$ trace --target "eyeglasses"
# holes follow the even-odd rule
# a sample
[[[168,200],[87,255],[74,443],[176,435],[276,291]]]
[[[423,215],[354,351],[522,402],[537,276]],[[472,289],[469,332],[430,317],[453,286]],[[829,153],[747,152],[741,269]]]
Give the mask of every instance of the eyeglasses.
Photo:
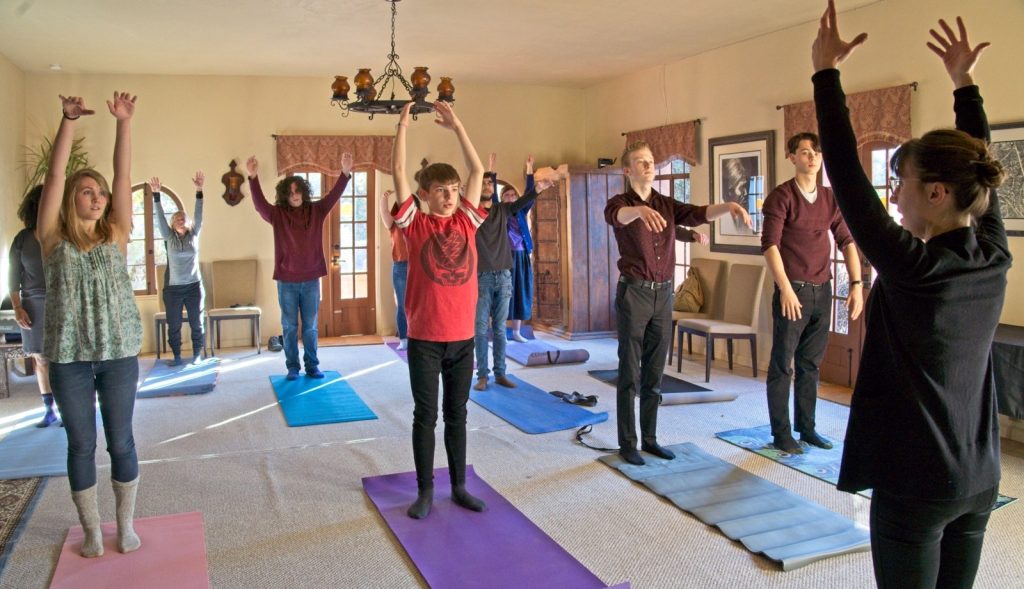
[[[890,191],[895,192],[903,186],[903,180],[894,176],[889,176],[887,184]]]

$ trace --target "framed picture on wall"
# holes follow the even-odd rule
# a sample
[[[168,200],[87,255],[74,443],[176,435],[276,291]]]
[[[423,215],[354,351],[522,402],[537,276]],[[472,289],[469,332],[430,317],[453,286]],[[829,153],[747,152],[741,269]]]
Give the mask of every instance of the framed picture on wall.
[[[994,156],[1002,162],[1007,176],[998,191],[1001,211],[1008,236],[1024,236],[1024,121],[991,126],[991,150]]]
[[[710,168],[710,204],[736,202],[748,211],[754,223],[753,230],[728,215],[712,222],[711,241],[711,251],[716,252],[760,255],[761,206],[766,193],[774,188],[774,153],[775,131],[770,130],[710,139],[708,145]]]

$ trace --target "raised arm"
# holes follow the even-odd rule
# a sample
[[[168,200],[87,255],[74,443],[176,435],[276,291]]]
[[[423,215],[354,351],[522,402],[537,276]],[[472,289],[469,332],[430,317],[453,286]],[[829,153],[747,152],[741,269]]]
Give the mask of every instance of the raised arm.
[[[485,173],[485,178],[488,177],[491,179],[493,191],[492,189],[491,200],[492,204],[495,205],[500,203],[500,197],[498,189],[498,179],[496,171],[496,153],[492,151],[489,155],[487,169]]]
[[[332,209],[341,197],[345,190],[350,179],[353,166],[353,157],[351,153],[346,152],[342,154],[342,160],[341,165],[342,173],[338,178],[335,184],[329,192],[317,205],[323,209],[325,215]]]
[[[390,212],[389,202],[390,196],[395,192],[392,190],[386,190],[381,194],[378,204],[378,213],[379,217],[386,229],[390,230],[395,221]]]
[[[196,200],[194,208],[193,221],[193,227],[192,231],[194,235],[198,236],[201,230],[203,221],[203,211],[204,195],[203,190],[205,179],[205,174],[201,171],[197,171],[192,180],[196,190],[195,196]]]
[[[113,116],[117,119],[114,151],[111,212],[110,217],[111,225],[117,228],[117,238],[121,249],[125,250],[130,237],[133,214],[131,180],[131,120],[134,114],[136,97],[126,92],[115,92],[112,101],[107,101],[108,108]]]
[[[263,194],[258,176],[258,161],[254,155],[247,159],[246,164],[248,175],[248,179],[253,202],[257,212],[267,223],[272,223],[272,216],[273,206],[267,200]]]
[[[166,220],[165,212],[162,206],[161,197],[161,192],[162,185],[158,177],[152,177],[144,186],[144,195],[152,197],[155,209],[156,225],[161,237],[165,240],[170,239],[172,230]]]
[[[406,146],[408,126],[411,119],[410,112],[414,103],[410,101],[402,110],[397,127],[393,146],[392,165],[392,175],[397,202],[400,206],[407,200],[413,196],[406,177]]]
[[[442,127],[454,131],[457,137],[465,159],[466,164],[469,169],[469,176],[466,181],[466,191],[464,198],[474,207],[479,207],[482,183],[485,169],[464,127],[450,105],[442,100],[434,103],[436,118],[435,122]]]
[[[84,115],[92,115],[95,111],[87,109],[82,98],[74,96],[70,97],[59,96],[62,103],[62,118],[52,147],[37,216],[37,236],[45,259],[60,240],[60,211],[66,177],[66,170],[72,146],[74,131],[77,119]]]

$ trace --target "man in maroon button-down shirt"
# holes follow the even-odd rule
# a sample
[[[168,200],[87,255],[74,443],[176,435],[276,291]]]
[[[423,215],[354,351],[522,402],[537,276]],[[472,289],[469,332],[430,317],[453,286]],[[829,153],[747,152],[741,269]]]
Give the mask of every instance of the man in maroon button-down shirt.
[[[637,142],[627,146],[622,155],[622,162],[629,186],[626,192],[610,198],[605,210],[606,221],[613,227],[620,254],[618,265],[620,276],[615,303],[617,319],[619,370],[617,402],[619,454],[629,463],[640,465],[645,463],[636,447],[634,400],[639,383],[640,402],[641,450],[665,459],[675,458],[672,452],[658,445],[656,437],[657,416],[663,372],[671,336],[672,283],[675,264],[675,229],[677,225],[693,226],[709,222],[728,213],[750,226],[750,216],[735,202],[706,206],[695,206],[679,202],[660,194],[652,188],[656,165],[647,143]]]

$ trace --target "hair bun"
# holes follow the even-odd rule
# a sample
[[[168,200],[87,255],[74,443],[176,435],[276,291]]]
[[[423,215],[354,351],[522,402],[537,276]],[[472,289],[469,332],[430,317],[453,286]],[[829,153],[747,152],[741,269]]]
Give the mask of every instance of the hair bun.
[[[986,188],[993,189],[1001,185],[1005,179],[1006,173],[1004,168],[1001,162],[990,155],[987,151],[981,154],[979,159],[970,161],[974,167],[977,177],[977,182]]]

